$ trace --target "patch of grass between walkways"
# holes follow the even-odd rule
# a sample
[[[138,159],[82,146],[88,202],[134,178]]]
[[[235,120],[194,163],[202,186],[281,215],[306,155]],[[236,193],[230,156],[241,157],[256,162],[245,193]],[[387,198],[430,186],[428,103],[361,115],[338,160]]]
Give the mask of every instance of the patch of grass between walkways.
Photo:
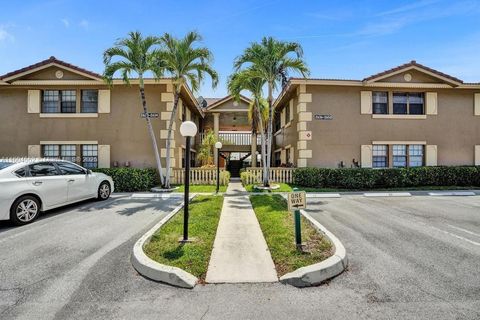
[[[183,244],[178,241],[183,235],[183,225],[184,211],[182,210],[156,232],[149,243],[145,245],[144,250],[147,255],[152,259],[162,264],[178,267],[192,274],[202,280],[206,279],[205,278],[212,250],[223,203],[223,196],[198,196],[194,198],[189,207],[189,238],[195,238],[194,242]]]
[[[212,193],[216,192],[216,185],[190,185],[189,191],[192,193]],[[178,185],[173,187],[180,187],[173,192],[183,193],[186,190],[184,185]],[[219,190],[219,192],[226,192],[227,186],[223,185],[220,185]]]
[[[302,216],[302,243],[306,244],[304,253],[297,251],[295,243],[294,218],[292,212],[288,212],[286,200],[279,195],[251,195],[250,199],[268,246],[278,274],[280,276],[302,267],[317,263],[324,260],[332,255],[332,246],[328,239],[320,233]]]
[[[270,190],[263,190],[255,189],[253,184],[246,185],[245,188],[248,192],[261,192],[265,193],[280,192],[292,192],[294,188],[298,188],[298,191],[313,192],[327,192],[371,192],[394,191],[431,191],[454,190],[476,190],[480,189],[479,187],[448,186],[424,186],[416,187],[394,188],[387,188],[365,189],[351,189],[329,188],[323,188],[307,187],[297,186],[292,184],[282,183],[271,183],[280,185],[279,189],[268,191]]]

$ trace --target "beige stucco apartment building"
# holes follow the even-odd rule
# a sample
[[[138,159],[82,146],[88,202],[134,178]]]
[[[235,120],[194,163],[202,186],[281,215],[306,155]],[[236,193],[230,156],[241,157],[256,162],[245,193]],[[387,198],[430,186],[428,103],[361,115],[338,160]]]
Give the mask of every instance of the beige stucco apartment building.
[[[277,164],[290,162],[299,167],[313,166],[318,167],[395,167],[449,165],[480,165],[480,84],[464,83],[460,80],[412,61],[411,62],[366,78],[362,80],[291,79],[275,103],[279,117],[277,121],[276,144],[276,154]]]
[[[360,80],[308,79],[291,79],[275,102],[276,111],[273,165],[304,167],[395,167],[433,165],[480,165],[480,84],[470,84],[412,61],[406,64]],[[106,86],[100,75],[51,57],[36,64],[0,76],[0,157],[28,156],[33,157],[60,157],[72,160],[88,167],[155,167],[154,156],[140,105],[138,87],[134,78],[130,87],[115,79],[113,87]],[[191,120],[197,123],[199,131],[191,150],[194,166],[198,146],[207,130],[211,130],[224,141],[224,146],[220,152],[220,163],[236,171],[243,165],[256,166],[260,148],[259,136],[252,134],[247,115],[250,100],[244,96],[238,102],[229,97],[197,100],[187,87],[183,87],[172,148],[173,167],[182,167],[186,148],[178,129],[181,121]],[[159,114],[152,121],[162,157],[166,155],[165,142],[167,134],[166,126],[173,106],[172,83],[170,79],[146,80],[146,96],[150,113]]]

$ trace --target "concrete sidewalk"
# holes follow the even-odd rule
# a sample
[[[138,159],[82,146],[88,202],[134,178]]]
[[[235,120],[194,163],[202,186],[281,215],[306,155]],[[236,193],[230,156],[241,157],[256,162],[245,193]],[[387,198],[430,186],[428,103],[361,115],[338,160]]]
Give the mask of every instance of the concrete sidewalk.
[[[240,181],[236,181],[232,179],[227,189],[215,240],[213,250],[206,277],[207,283],[234,283],[257,282],[274,282],[278,281],[276,270],[266,243],[249,199],[248,195],[242,195],[245,191]]]

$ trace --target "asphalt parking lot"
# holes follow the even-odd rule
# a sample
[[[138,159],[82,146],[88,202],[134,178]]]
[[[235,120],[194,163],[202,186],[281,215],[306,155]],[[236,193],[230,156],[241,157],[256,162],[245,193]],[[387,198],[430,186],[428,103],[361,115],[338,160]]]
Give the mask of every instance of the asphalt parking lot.
[[[334,233],[345,244],[350,262],[348,270],[338,277],[319,287],[299,289],[277,283],[265,284],[199,285],[193,290],[175,288],[148,280],[138,275],[130,264],[130,255],[133,245],[140,235],[179,203],[181,199],[158,200],[121,197],[102,203],[88,202],[52,212],[32,225],[14,229],[5,224],[0,224],[0,319],[7,319],[211,319],[480,319],[480,197],[442,197],[370,198],[359,196],[346,196],[334,199],[308,199],[309,213]]]

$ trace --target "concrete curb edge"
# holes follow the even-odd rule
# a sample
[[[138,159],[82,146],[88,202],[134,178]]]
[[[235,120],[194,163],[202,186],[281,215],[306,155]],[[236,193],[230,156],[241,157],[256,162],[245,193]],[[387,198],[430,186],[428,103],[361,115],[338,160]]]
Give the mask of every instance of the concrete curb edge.
[[[183,202],[145,233],[134,245],[131,257],[131,262],[136,271],[142,275],[150,279],[166,283],[175,286],[185,288],[194,288],[198,281],[196,277],[180,268],[164,265],[157,262],[151,259],[144,253],[143,248],[145,244],[149,242],[154,233],[172,218],[185,206]],[[189,202],[197,195],[195,194],[190,197]]]
[[[345,247],[343,245],[338,238],[321,224],[310,216],[307,212],[301,210],[302,215],[320,232],[324,234],[331,242],[335,250],[334,254],[325,260],[315,264],[300,268],[292,272],[286,274],[280,277],[280,282],[298,287],[307,287],[317,285],[342,273],[348,267],[348,261]]]

